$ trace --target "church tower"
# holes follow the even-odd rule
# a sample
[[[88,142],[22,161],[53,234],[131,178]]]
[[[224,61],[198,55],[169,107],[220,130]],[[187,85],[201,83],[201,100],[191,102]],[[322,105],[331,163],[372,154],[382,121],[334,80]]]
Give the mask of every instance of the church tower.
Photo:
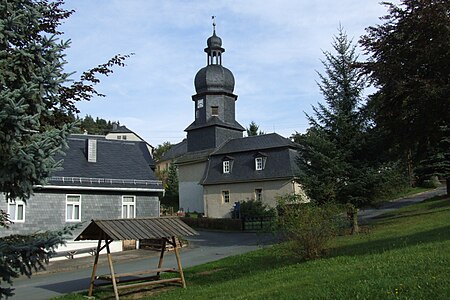
[[[229,139],[243,137],[242,133],[245,129],[235,120],[235,102],[237,99],[237,95],[233,94],[235,82],[232,72],[228,69],[222,66],[222,56],[225,50],[222,46],[222,39],[216,35],[215,28],[215,23],[213,23],[213,35],[207,39],[207,48],[204,49],[207,55],[207,65],[198,71],[194,81],[196,92],[192,97],[194,104],[195,118],[194,122],[185,129],[187,133],[187,151],[190,152],[216,148]]]

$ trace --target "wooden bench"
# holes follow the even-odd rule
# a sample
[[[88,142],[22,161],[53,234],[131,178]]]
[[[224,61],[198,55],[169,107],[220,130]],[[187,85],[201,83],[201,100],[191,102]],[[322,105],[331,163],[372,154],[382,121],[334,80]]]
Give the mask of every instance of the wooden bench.
[[[173,268],[159,268],[155,269],[142,271],[122,273],[118,274],[114,274],[115,279],[116,283],[123,283],[139,281],[153,279],[152,281],[139,282],[134,284],[121,285],[117,285],[117,289],[139,287],[147,285],[161,284],[166,283],[182,283],[181,277],[166,279],[159,279],[159,275],[164,272],[173,273],[179,273],[179,271]],[[100,275],[95,277],[96,281],[97,280],[109,281],[106,283],[96,283],[95,286],[100,286],[109,285],[113,282],[112,276],[108,274],[109,275]],[[152,273],[152,276],[146,276],[140,277],[143,275],[148,275]]]

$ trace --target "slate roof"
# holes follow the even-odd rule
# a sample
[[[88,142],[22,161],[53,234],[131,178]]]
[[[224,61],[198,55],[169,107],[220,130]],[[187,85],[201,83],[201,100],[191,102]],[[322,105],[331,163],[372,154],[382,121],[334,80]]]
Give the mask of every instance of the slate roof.
[[[111,133],[135,133],[129,129],[124,125],[120,125],[122,126],[117,126],[117,128],[113,128],[110,132]]]
[[[163,154],[160,160],[161,161],[171,160],[179,157],[187,153],[187,139],[183,139],[183,141],[174,145],[167,151]]]
[[[246,129],[236,121],[232,123],[227,123],[223,121],[220,118],[216,117],[212,117],[208,119],[206,123],[200,123],[196,121],[195,121],[188,126],[184,131],[188,131],[196,129],[201,128],[212,126],[219,126],[238,130],[243,131]]]
[[[201,184],[206,185],[243,182],[261,181],[272,180],[294,178],[298,172],[296,160],[298,156],[295,143],[277,134],[271,134],[248,137],[229,140],[210,155],[206,174]],[[255,158],[258,156],[265,156],[265,166],[263,170],[255,170]],[[231,160],[231,172],[227,174],[223,174],[223,167],[222,163],[224,159]]]
[[[116,140],[97,139],[97,162],[88,162],[86,154],[86,149],[87,139],[96,137],[87,135],[85,136],[73,136],[69,137],[68,142],[69,148],[65,151],[65,155],[56,156],[56,160],[63,159],[63,164],[61,170],[54,171],[48,182],[48,186],[62,186],[118,188],[129,188],[158,190],[163,191],[161,182],[155,176],[149,165],[148,157],[144,153],[148,151],[144,142],[140,142]]]

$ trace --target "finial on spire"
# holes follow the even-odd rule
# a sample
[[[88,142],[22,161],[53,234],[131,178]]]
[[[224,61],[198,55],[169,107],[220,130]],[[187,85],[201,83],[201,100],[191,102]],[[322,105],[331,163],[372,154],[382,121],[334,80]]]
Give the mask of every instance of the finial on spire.
[[[215,35],[215,27],[216,25],[215,20],[216,16],[213,16],[211,17],[213,22],[212,24],[213,26],[213,32]]]

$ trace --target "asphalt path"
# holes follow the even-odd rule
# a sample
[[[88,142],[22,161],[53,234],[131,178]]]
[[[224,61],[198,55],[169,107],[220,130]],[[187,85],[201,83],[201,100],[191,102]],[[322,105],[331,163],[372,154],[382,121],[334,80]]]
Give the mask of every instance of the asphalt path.
[[[379,207],[375,208],[370,208],[358,211],[359,220],[363,222],[367,222],[374,218],[382,214],[387,213],[405,206],[424,201],[424,200],[432,198],[437,196],[441,196],[446,194],[446,187],[447,186],[443,185],[435,189],[428,191],[402,198],[390,201],[385,203]]]
[[[31,299],[36,300],[47,299],[69,293],[87,290],[92,270],[93,257],[84,257],[50,264],[45,272],[37,273],[30,278],[22,277],[14,280],[15,295],[9,299]],[[217,260],[228,256],[235,255],[255,250],[273,243],[276,238],[270,234],[242,232],[199,231],[199,235],[188,238],[189,246],[181,250],[181,257],[183,268],[189,267]],[[133,272],[156,268],[159,258],[158,253],[147,250],[134,250],[128,254],[116,254],[117,262],[113,253],[114,268],[116,273]],[[173,252],[167,252],[164,259],[164,267],[170,267],[177,268],[176,260]],[[109,268],[104,258],[98,264],[97,275],[109,273]]]

